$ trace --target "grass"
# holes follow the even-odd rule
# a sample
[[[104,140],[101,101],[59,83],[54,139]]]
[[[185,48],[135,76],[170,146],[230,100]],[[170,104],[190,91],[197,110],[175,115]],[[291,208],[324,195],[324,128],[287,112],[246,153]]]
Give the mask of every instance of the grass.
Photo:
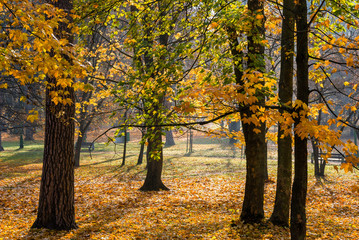
[[[180,239],[289,239],[289,229],[274,226],[267,222],[257,225],[243,225],[238,220],[243,198],[245,179],[245,160],[240,157],[240,151],[236,151],[234,159],[232,149],[226,146],[224,141],[196,137],[193,147],[194,151],[191,155],[186,154],[186,139],[177,140],[177,145],[164,149],[164,162],[163,181],[172,191],[146,193],[138,191],[145,177],[145,164],[136,166],[139,143],[131,141],[128,145],[126,163],[125,167],[120,167],[122,160],[122,143],[116,146],[96,143],[94,152],[90,153],[84,148],[82,152],[81,166],[75,170],[75,186],[76,220],[80,228],[71,231],[29,230],[36,217],[41,172],[42,142],[25,142],[25,148],[19,150],[17,143],[4,142],[5,151],[0,153],[0,229],[0,239]],[[358,173],[338,173],[330,166],[326,167],[327,181],[319,185],[313,176],[313,165],[309,163],[309,176],[307,209],[308,217],[308,239],[358,239],[358,226],[354,219],[358,218],[359,195],[355,188],[358,184]],[[264,207],[266,219],[270,217],[274,202],[275,190],[275,183],[266,183],[265,203]],[[268,169],[270,178],[275,181],[276,177],[276,161],[268,160]],[[229,226],[234,222],[238,223],[236,229]],[[273,151],[269,153],[275,155]]]

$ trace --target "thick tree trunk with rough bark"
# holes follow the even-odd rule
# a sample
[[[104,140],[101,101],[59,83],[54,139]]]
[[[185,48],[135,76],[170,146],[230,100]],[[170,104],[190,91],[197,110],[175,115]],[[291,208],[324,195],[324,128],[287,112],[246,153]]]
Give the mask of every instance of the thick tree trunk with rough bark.
[[[245,152],[246,156],[246,177],[245,194],[240,219],[246,223],[256,223],[261,221],[264,217],[264,211],[263,207],[264,197],[265,171],[266,151],[265,130],[265,123],[260,122],[258,126],[241,122],[243,129],[246,144],[246,148]],[[248,0],[248,8],[253,18],[252,25],[252,30],[248,34],[247,38],[248,42],[248,68],[256,71],[263,72],[265,71],[264,51],[264,47],[260,40],[264,38],[265,27],[264,26],[265,19],[264,14],[264,8],[263,1],[257,0]],[[263,93],[257,92],[256,96],[258,100],[255,104],[263,107],[265,103],[265,97]],[[247,108],[241,112],[241,118],[244,119],[254,114],[249,108]],[[260,129],[259,133],[255,132],[255,129]],[[260,20],[258,22],[258,16],[261,16]]]
[[[46,100],[45,137],[43,163],[37,218],[31,228],[44,228],[62,230],[69,230],[77,227],[75,220],[74,195],[74,135],[75,127],[74,123],[75,107],[74,89],[70,87],[63,89],[56,85],[57,79],[50,77],[46,78],[50,84],[46,91]],[[50,91],[65,90],[69,92],[68,96],[74,103],[65,105],[61,103],[55,104],[51,99]],[[72,44],[72,36],[64,34],[69,33],[66,23],[60,23],[58,28],[55,32],[58,38],[67,38]],[[67,12],[72,11],[72,1],[66,0],[58,0],[51,3]]]
[[[254,114],[249,108],[251,106],[246,106],[241,112],[242,125],[246,146],[245,150],[246,160],[246,177],[245,194],[240,219],[246,223],[253,223],[260,222],[264,217],[264,211],[263,207],[264,197],[265,171],[266,154],[265,129],[265,123],[260,123],[259,127],[252,124],[244,123],[243,120]],[[258,25],[253,22],[253,30],[247,38],[248,42],[248,67],[255,70],[264,72],[264,47],[260,44],[258,39],[264,39],[264,16],[263,1],[251,0],[248,3],[248,7],[255,19],[257,14],[263,16],[261,23]],[[228,25],[227,31],[230,42],[230,46],[234,64],[234,71],[236,79],[236,83],[240,86],[244,84],[242,79],[243,75],[242,63],[244,55],[244,53],[239,50],[238,36],[235,29]],[[255,103],[260,106],[264,105],[265,97],[261,93],[257,93],[256,96],[259,100]],[[254,129],[259,129],[260,133],[256,133]]]
[[[294,180],[292,189],[290,231],[291,229],[291,239],[295,240],[306,239],[306,206],[307,184],[307,137],[302,138],[296,134],[294,139],[295,143],[294,156],[295,154]],[[309,94],[308,85],[308,34],[307,11],[307,4],[306,0],[299,0],[296,11],[297,33],[297,54],[296,58],[297,68],[297,99],[308,105],[308,98]],[[302,107],[297,109],[298,116],[295,120],[295,128],[297,128],[301,120],[307,118],[305,111]]]
[[[289,216],[291,191],[292,171],[292,139],[290,135],[284,136],[283,127],[279,123],[278,132],[278,158],[277,181],[277,185],[274,209],[270,219],[273,224],[283,226],[289,226]],[[294,28],[295,22],[293,10],[294,10],[294,0],[284,0],[283,5],[282,36],[281,34],[281,64],[279,84],[279,100],[282,106],[291,107],[291,104],[293,92],[293,71],[294,49]],[[285,112],[284,110],[280,110],[281,114]]]
[[[45,136],[44,151],[39,203],[37,218],[32,228],[43,228],[63,230],[69,230],[77,227],[75,222],[74,199],[74,164],[73,160],[74,154],[74,104],[64,106],[61,104],[55,105],[51,100],[50,91],[56,89],[48,89],[46,95],[46,107]],[[74,101],[74,97],[73,89],[69,88],[70,96]],[[59,119],[58,115],[64,110],[65,115]],[[49,79],[49,82],[55,83],[56,79]]]
[[[162,134],[160,126],[153,129],[147,129],[151,132],[149,140],[148,138],[147,155],[147,172],[145,181],[143,185],[139,190],[146,191],[152,191],[169,190],[163,183],[161,179],[163,162]]]
[[[254,129],[259,127],[254,126],[254,124],[243,124],[243,130],[245,138],[246,146],[245,150],[246,160],[246,176],[245,193],[242,210],[240,218],[246,223],[256,223],[261,221],[264,217],[264,211],[263,207],[264,197],[265,171],[265,165],[266,157],[264,145],[265,145],[265,127],[263,123],[259,128],[260,133],[255,133]],[[247,114],[251,114],[248,109]]]

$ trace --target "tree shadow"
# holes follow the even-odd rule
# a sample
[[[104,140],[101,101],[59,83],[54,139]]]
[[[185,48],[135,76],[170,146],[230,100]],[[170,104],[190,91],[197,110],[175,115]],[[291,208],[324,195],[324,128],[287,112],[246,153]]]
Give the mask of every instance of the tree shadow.
[[[13,152],[12,150],[13,154],[9,156],[3,156],[1,160],[1,162],[11,167],[16,167],[30,164],[41,163],[42,161],[43,153],[43,149],[41,148],[34,148],[30,149],[18,149],[14,151]]]

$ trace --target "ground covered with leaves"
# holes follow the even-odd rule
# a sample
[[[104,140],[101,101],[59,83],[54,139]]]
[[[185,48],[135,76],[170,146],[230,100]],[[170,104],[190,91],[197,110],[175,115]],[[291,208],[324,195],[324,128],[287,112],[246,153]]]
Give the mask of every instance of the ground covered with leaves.
[[[244,160],[237,157],[226,157],[226,149],[223,150],[223,157],[218,157],[219,150],[224,148],[219,144],[203,144],[196,146],[194,156],[185,156],[180,151],[179,144],[165,151],[166,158],[163,180],[170,191],[152,192],[144,192],[138,191],[145,177],[144,165],[136,166],[136,148],[134,142],[132,149],[130,143],[129,156],[125,167],[120,168],[121,159],[105,147],[97,146],[92,158],[84,151],[81,168],[76,169],[75,197],[76,207],[76,218],[79,228],[71,231],[58,231],[30,229],[36,217],[41,171],[41,143],[26,147],[22,150],[16,150],[16,146],[10,144],[5,152],[0,153],[0,239],[290,239],[289,229],[275,226],[266,221],[256,225],[245,225],[238,221],[244,192],[245,166]],[[358,173],[336,173],[329,165],[326,180],[318,182],[310,173],[307,202],[308,228],[307,239],[359,239],[359,210]],[[270,215],[274,205],[276,161],[269,161],[269,175],[273,182],[266,183],[265,208],[266,220]],[[206,157],[195,156],[201,151],[206,152]],[[214,157],[210,157],[210,151],[214,152]],[[228,152],[228,156],[233,154]]]

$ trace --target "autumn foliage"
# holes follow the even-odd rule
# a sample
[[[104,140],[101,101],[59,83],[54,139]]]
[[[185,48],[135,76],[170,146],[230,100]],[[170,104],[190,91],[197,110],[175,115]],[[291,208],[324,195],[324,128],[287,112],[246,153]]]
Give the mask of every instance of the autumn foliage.
[[[193,145],[197,153],[207,152],[207,157],[184,157],[177,154],[183,154],[184,139],[178,143],[182,147],[173,147],[166,152],[164,184],[173,190],[162,192],[141,192],[137,190],[141,185],[145,176],[142,166],[134,166],[136,158],[132,156],[127,166],[120,168],[120,161],[113,158],[112,147],[104,151],[101,145],[96,146],[99,150],[90,158],[88,154],[84,154],[83,166],[77,169],[75,174],[76,182],[75,187],[76,219],[79,229],[69,231],[29,230],[29,222],[35,221],[39,189],[41,166],[39,155],[14,161],[15,154],[9,152],[2,155],[0,166],[0,220],[1,226],[0,239],[151,239],[289,239],[289,229],[275,226],[268,222],[252,225],[244,225],[237,220],[244,192],[244,179],[245,175],[244,160],[239,158],[229,159],[214,157],[219,152],[211,149],[219,144]],[[356,221],[358,217],[359,193],[357,188],[358,176],[353,174],[338,174],[330,165],[327,180],[320,185],[313,176],[311,166],[308,190],[307,210],[308,214],[308,228],[307,239],[355,239],[359,237],[358,226]],[[264,208],[266,218],[269,218],[274,203],[275,183],[266,183]],[[275,180],[275,162],[270,161],[270,179]],[[39,151],[38,147],[17,151],[18,157],[32,150]],[[139,149],[137,143],[131,143],[130,155]],[[226,150],[222,150],[221,154],[226,154]],[[233,224],[237,225],[234,229]]]
[[[3,237],[45,238],[54,234],[56,238],[203,238],[288,238],[288,229],[279,229],[264,221],[273,208],[274,184],[266,184],[267,144],[271,141],[276,143],[285,138],[287,147],[286,168],[290,168],[293,143],[295,165],[292,201],[291,236],[301,238],[329,238],[332,232],[341,232],[331,237],[356,237],[356,225],[346,224],[356,213],[358,186],[355,173],[359,163],[357,139],[359,133],[357,109],[359,105],[357,89],[359,37],[359,1],[314,0],[309,3],[305,0],[276,2],[256,0],[240,1],[165,0],[157,1],[142,1],[62,0],[40,2],[34,1],[5,0],[0,2],[0,74],[0,92],[11,93],[12,89],[19,89],[14,102],[32,103],[35,94],[39,102],[26,109],[26,122],[45,126],[45,147],[39,206],[48,203],[43,209],[50,210],[52,224],[34,224],[38,228],[72,229],[82,225],[79,230],[55,233],[47,230],[25,230],[25,222],[34,221],[35,204],[39,181],[39,163],[21,164],[0,159],[0,166],[7,173],[1,178],[2,204],[6,212],[2,225],[7,226]],[[163,164],[167,167],[171,158],[163,154],[162,136],[164,132],[176,129],[182,132],[185,127],[198,130],[216,138],[229,137],[239,141],[235,146],[246,149],[246,183],[242,168],[227,174],[217,173],[201,178],[202,170],[192,176],[185,172],[162,179]],[[137,128],[143,132],[141,143],[147,146],[147,175],[141,189],[138,181],[144,177],[138,168],[119,169],[115,166],[103,164],[95,158],[90,168],[78,168],[74,179],[74,149],[75,123],[79,138],[76,157],[76,166],[80,166],[80,153],[83,136],[96,116],[102,126],[97,138],[106,134],[107,142],[113,142],[119,134]],[[307,187],[308,143],[310,139],[324,164],[335,151],[345,159],[327,179],[310,180]],[[21,128],[13,123],[12,116],[17,115],[1,105],[5,101],[0,95],[0,131]],[[283,78],[278,73],[285,70],[285,59],[290,69],[290,87],[286,88]],[[286,30],[283,14],[289,8],[291,21],[290,34],[283,34]],[[224,128],[232,122],[241,122],[242,131],[235,132]],[[286,190],[290,197],[292,175],[287,174]],[[144,191],[173,190],[166,193],[142,193],[134,190],[139,188]],[[57,226],[69,215],[72,223],[65,226]],[[238,220],[239,211],[245,223],[259,223],[256,225],[245,225]],[[57,202],[68,198],[68,209]],[[349,129],[354,133],[354,137],[343,137]],[[99,119],[101,114],[111,116],[110,120]],[[74,183],[77,213],[74,214]],[[282,52],[286,40],[291,47]],[[327,216],[322,215],[323,209],[331,209]],[[196,159],[193,164],[201,165],[203,159]],[[94,174],[99,169],[106,170],[102,175]],[[107,135],[111,129],[118,129],[112,136]],[[345,198],[347,205],[336,205],[332,202],[342,203]],[[39,207],[40,216],[47,215]],[[285,227],[289,221],[288,217],[283,220]],[[26,160],[14,157],[19,163]],[[351,217],[344,219],[342,212]],[[127,154],[124,150],[123,165]],[[341,171],[349,174],[341,177]],[[151,236],[145,233],[151,228]]]

